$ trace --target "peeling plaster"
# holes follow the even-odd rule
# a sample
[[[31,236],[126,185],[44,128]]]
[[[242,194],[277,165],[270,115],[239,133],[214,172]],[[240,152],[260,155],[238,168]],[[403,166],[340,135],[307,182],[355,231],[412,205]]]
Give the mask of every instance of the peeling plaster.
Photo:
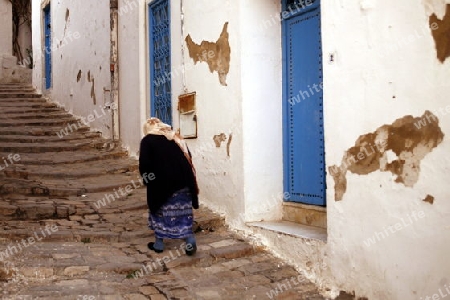
[[[81,80],[82,72],[80,69],[77,75],[77,82],[79,82]]]
[[[434,202],[434,197],[430,195],[427,195],[425,199],[423,199],[423,201],[428,203],[433,204]]]
[[[366,175],[379,170],[385,172],[389,171],[396,176],[395,182],[403,184],[408,187],[413,187],[419,178],[420,170],[420,163],[423,158],[442,142],[444,135],[439,126],[439,121],[437,117],[429,111],[425,111],[424,115],[414,118],[411,114],[399,119],[390,125],[384,125],[378,128],[375,132],[366,134],[359,137],[354,146],[347,150],[344,155],[340,166],[333,166],[329,167],[329,171],[333,178],[335,183],[335,201],[341,201],[347,189],[347,182],[346,175],[347,171],[360,175]],[[389,160],[388,155],[392,157]]]
[[[231,49],[229,43],[229,35],[227,31],[228,26],[228,22],[226,22],[223,27],[223,29],[220,36],[216,42],[202,41],[200,45],[195,43],[192,39],[190,35],[188,34],[185,39],[189,52],[189,56],[193,59],[195,64],[200,61],[201,62],[207,62],[210,71],[212,74],[215,70],[218,73],[220,84],[227,87],[226,79],[229,72],[230,64],[230,57]]]
[[[219,148],[220,147],[222,142],[226,141],[227,137],[224,133],[220,133],[219,135],[214,135],[213,139],[217,148]]]
[[[446,13],[446,4],[450,4],[450,0],[422,0],[423,3],[425,7],[425,9],[427,16],[430,16],[434,14],[436,15],[438,19],[442,20],[444,17]]]
[[[91,77],[91,74],[89,69],[88,74],[88,81],[92,83],[90,95],[93,100],[94,105],[96,105],[96,101],[95,86],[95,81],[94,77]]]
[[[434,40],[437,53],[437,57],[442,64],[450,55],[450,4],[446,4],[446,14],[441,18],[436,14],[432,14],[429,18],[429,22],[430,26],[436,26],[432,24],[437,24],[437,28],[434,30],[432,30],[432,35]]]

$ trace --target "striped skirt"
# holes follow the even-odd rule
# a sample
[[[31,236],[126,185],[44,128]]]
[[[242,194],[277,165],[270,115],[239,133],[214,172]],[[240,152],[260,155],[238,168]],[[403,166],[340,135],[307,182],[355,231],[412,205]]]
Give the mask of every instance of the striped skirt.
[[[149,213],[148,221],[148,225],[150,229],[155,231],[155,236],[158,238],[183,239],[193,234],[192,228],[193,226],[193,217],[192,200],[191,195],[188,189],[185,188],[174,193],[162,207],[155,213]]]

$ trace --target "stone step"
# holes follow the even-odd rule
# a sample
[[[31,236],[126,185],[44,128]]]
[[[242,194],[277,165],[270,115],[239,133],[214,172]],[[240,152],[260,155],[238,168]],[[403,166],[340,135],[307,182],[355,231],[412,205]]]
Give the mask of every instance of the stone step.
[[[43,95],[33,92],[28,92],[19,91],[15,92],[0,92],[0,98],[41,98],[42,96]]]
[[[45,179],[37,181],[24,179],[3,177],[3,178],[0,184],[0,194],[17,194],[33,196],[49,196],[56,197],[79,196],[89,193],[94,193],[124,190],[129,185],[133,190],[133,186],[139,185],[140,174],[130,172],[125,174],[108,174],[92,178],[70,178],[68,177],[56,179]]]
[[[58,118],[50,119],[52,118],[40,119],[0,119],[0,127],[10,127],[33,126],[60,126],[65,128],[65,127],[69,128],[68,125],[73,125],[72,128],[76,128],[80,127],[85,126],[81,121],[71,116],[63,118]]]
[[[0,110],[3,111],[3,109],[14,108],[32,108],[36,109],[47,108],[57,108],[61,109],[56,104],[44,101],[40,101],[40,99],[35,99],[39,101],[13,101],[15,102],[9,101],[0,101]]]
[[[53,152],[70,151],[74,151],[94,148],[98,149],[107,148],[115,148],[114,142],[106,142],[104,139],[98,138],[96,139],[81,141],[76,140],[63,142],[43,143],[7,143],[0,145],[0,152],[15,153],[38,153]]]
[[[45,165],[50,165],[55,166],[63,164],[67,165],[69,164],[84,163],[88,163],[88,166],[92,162],[113,159],[117,160],[123,158],[128,158],[128,153],[119,147],[110,150],[106,150],[88,149],[81,152],[66,151],[58,152],[47,152],[44,157],[39,153],[20,153],[20,164],[25,166],[30,165],[34,165],[38,166]],[[11,152],[8,153],[4,152],[0,152],[0,157],[7,157]]]
[[[38,98],[24,97],[22,98],[0,98],[0,104],[14,103],[18,103],[27,102],[35,104],[38,103],[38,104],[41,103],[49,102],[44,98],[40,97]]]
[[[6,85],[2,84],[1,86],[0,84],[0,92],[15,92],[19,91],[30,92],[34,92],[36,91],[35,88],[30,85]]]
[[[26,94],[32,93],[36,93],[36,90],[33,88],[15,88],[12,87],[8,88],[0,88],[0,93],[28,93]]]
[[[8,83],[2,83],[1,82],[0,87],[32,87],[32,84],[30,83],[15,82],[12,82]]]
[[[3,119],[17,120],[36,119],[46,119],[50,118],[54,119],[61,118],[72,118],[74,117],[66,112],[59,110],[57,110],[53,112],[3,112],[5,111],[0,112],[0,120]]]
[[[21,127],[0,127],[0,135],[4,136],[9,135],[19,135],[42,136],[57,136],[57,133],[60,133],[61,129],[64,129],[60,126],[53,127],[51,126],[40,127],[30,126],[23,126]],[[88,126],[79,127],[76,131],[70,133],[70,135],[80,133],[89,132],[90,128]]]
[[[1,114],[17,114],[21,113],[26,114],[30,113],[31,114],[35,113],[38,114],[53,113],[57,113],[57,112],[61,113],[66,112],[60,108],[55,106],[55,107],[48,108],[44,107],[45,108],[29,107],[19,107],[11,106],[9,107],[2,107],[0,113]]]
[[[91,132],[79,133],[75,132],[68,135],[64,135],[61,138],[56,135],[39,136],[25,135],[2,135],[0,132],[0,143],[49,143],[67,141],[76,140],[80,141],[81,140],[85,140],[95,138],[101,138],[101,132]]]
[[[98,230],[103,227],[103,233],[114,227],[114,223],[121,221],[120,214],[130,215],[140,223],[146,223],[147,203],[141,199],[122,199],[112,202],[105,209],[109,213],[99,213],[89,208],[91,203],[84,199],[90,198],[96,200],[101,199],[105,194],[90,194],[85,197],[70,197],[63,199],[58,199],[43,197],[24,197],[20,195],[13,195],[12,199],[1,200],[0,209],[3,213],[0,218],[9,220],[9,226],[0,228],[0,237],[4,239],[21,238],[28,238],[31,232],[20,229],[20,223],[16,225],[19,220],[41,221],[38,227],[43,229],[48,223],[63,227],[61,231],[69,234],[65,236],[58,234],[52,237],[48,236],[47,242],[58,240],[73,241],[70,237],[79,238],[74,241],[81,242],[81,237],[90,242],[112,242],[108,237],[113,235],[106,234],[97,234],[91,230],[84,236],[68,233],[74,230],[81,231],[94,227]],[[241,243],[227,243],[214,240],[209,236],[209,232],[218,231],[225,228],[224,218],[201,206],[199,210],[194,210],[194,223],[193,228],[197,235],[199,242],[216,244],[221,247],[212,249],[212,254],[218,255],[217,249],[223,248],[220,252],[236,257],[254,254],[257,249],[251,249],[247,247],[242,247]],[[148,238],[151,232],[144,227],[138,231],[132,231],[130,227],[128,231],[116,232],[124,243],[136,239]],[[143,194],[138,190],[137,192],[142,199]],[[223,247],[232,247],[236,249],[227,249]],[[198,218],[198,215],[203,215],[203,218]]]
[[[53,178],[53,179],[66,178],[76,178],[99,177],[105,174],[117,174],[135,172],[138,170],[138,163],[136,160],[123,158],[121,159],[107,159],[90,162],[88,165],[84,162],[54,165],[29,165],[27,166],[19,164],[20,161],[5,169],[4,172],[6,177],[17,177],[26,179],[35,180]]]
[[[15,86],[11,85],[9,86],[0,86],[0,92],[8,92],[12,91],[13,92],[19,91],[28,92],[35,92],[36,90],[35,88],[30,85]]]

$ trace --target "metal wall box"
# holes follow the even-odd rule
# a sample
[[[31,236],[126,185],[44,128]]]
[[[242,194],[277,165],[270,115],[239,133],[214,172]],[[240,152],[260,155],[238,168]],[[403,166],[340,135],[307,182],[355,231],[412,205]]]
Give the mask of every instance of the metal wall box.
[[[178,97],[178,106],[180,122],[180,133],[183,138],[197,138],[197,127],[196,104],[196,94],[194,91],[193,93],[183,94]]]

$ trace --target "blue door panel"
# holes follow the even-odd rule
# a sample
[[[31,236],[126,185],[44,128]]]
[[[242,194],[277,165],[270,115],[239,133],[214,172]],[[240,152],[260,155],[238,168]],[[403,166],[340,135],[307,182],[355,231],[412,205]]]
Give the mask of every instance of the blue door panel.
[[[285,126],[284,133],[285,192],[290,193],[289,201],[325,206],[325,184],[323,127],[322,56],[320,29],[320,7],[318,6],[310,8],[308,12],[302,12],[284,21],[284,83],[284,118]]]
[[[44,9],[44,43],[45,47],[44,49],[45,55],[44,53],[45,61],[45,86],[47,90],[51,87],[52,65],[51,56],[52,52],[51,37],[51,20],[50,5],[47,5]]]
[[[169,0],[159,0],[152,2],[149,6],[149,43],[150,55],[151,99],[151,115],[156,117],[168,124],[172,124],[171,86],[171,50],[170,27],[170,11]]]

